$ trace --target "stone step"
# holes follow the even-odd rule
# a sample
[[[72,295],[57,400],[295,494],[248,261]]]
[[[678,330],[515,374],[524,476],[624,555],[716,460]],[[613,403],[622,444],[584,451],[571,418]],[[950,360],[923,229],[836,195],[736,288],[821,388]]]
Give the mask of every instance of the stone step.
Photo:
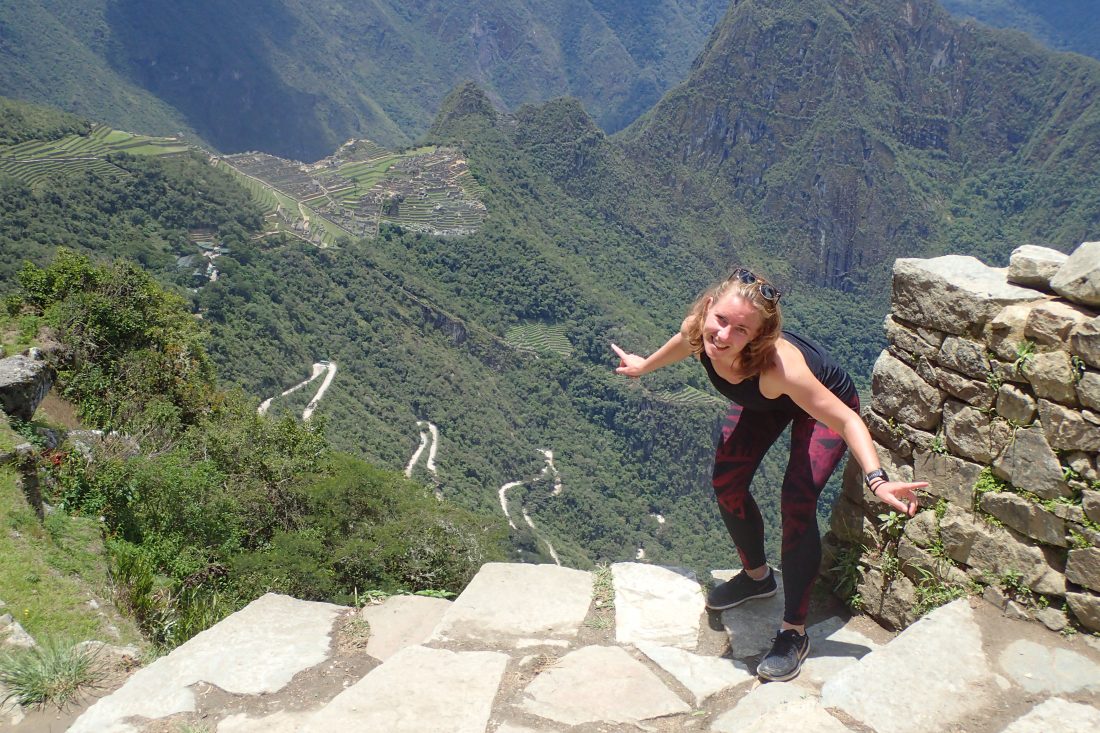
[[[987,603],[963,599],[934,611],[895,638],[863,618],[825,617],[808,626],[812,646],[800,676],[791,682],[762,684],[754,678],[755,664],[770,645],[781,610],[781,600],[761,599],[716,615],[704,611],[703,589],[688,572],[636,563],[613,565],[614,618],[592,600],[602,581],[591,573],[552,566],[487,564],[455,601],[399,596],[361,611],[267,595],[133,676],[124,686],[89,709],[71,731],[164,731],[199,722],[218,733],[327,733],[349,730],[602,733],[622,731],[799,731],[1023,733],[1050,729],[1056,719],[1060,733],[1100,729],[1100,652],[1079,639],[1067,639],[1030,624],[1002,617]]]

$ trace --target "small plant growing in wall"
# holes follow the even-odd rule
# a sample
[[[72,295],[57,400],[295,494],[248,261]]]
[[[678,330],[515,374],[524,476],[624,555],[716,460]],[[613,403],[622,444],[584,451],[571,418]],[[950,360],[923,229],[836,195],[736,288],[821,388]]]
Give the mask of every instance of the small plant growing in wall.
[[[879,514],[878,518],[880,522],[880,531],[891,540],[895,540],[899,538],[904,530],[905,520],[904,515],[898,512],[892,510],[887,513]]]
[[[922,577],[916,585],[917,605],[917,611],[920,616],[953,600],[968,595],[971,589],[955,584],[946,582],[927,569],[916,568]]]
[[[1015,373],[1020,374],[1024,371],[1032,359],[1035,353],[1035,343],[1029,340],[1025,340],[1017,346],[1016,353],[1016,358],[1012,365]]]
[[[834,580],[833,591],[842,598],[848,598],[850,605],[852,598],[858,595],[855,591],[861,579],[861,558],[868,549],[861,545],[852,545],[844,548],[837,553],[834,564],[829,571]]]

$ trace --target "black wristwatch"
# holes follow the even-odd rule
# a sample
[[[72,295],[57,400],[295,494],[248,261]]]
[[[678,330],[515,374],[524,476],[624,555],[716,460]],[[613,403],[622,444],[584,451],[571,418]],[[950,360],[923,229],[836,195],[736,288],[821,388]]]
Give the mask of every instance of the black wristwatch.
[[[865,474],[864,479],[866,485],[873,495],[877,496],[877,494],[872,486],[872,482],[876,479],[881,479],[885,482],[889,482],[889,477],[881,467]]]

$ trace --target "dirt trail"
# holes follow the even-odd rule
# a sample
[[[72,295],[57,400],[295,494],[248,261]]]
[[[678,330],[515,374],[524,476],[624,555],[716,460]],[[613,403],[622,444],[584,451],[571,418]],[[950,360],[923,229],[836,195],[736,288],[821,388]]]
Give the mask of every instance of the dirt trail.
[[[305,380],[289,388],[276,397],[268,398],[261,403],[257,412],[262,415],[266,413],[274,399],[278,397],[285,397],[304,387],[314,381],[323,373],[327,373],[326,377],[316,393],[304,410],[302,416],[303,420],[308,421],[317,407],[319,402],[335,377],[337,369],[335,362],[327,361],[320,361],[313,364],[311,376]]]
[[[545,457],[546,464],[537,476],[529,481],[536,481],[549,473],[553,475],[554,486],[551,492],[551,496],[557,496],[561,494],[563,487],[560,476],[553,462],[553,451],[548,449],[539,449],[540,453]],[[539,532],[528,513],[525,506],[521,506],[521,515],[536,537],[546,545],[548,553],[559,567],[561,562],[552,543]],[[512,488],[522,485],[527,481],[514,481],[505,484],[497,491],[502,510],[512,529],[517,529],[508,509],[507,492]]]

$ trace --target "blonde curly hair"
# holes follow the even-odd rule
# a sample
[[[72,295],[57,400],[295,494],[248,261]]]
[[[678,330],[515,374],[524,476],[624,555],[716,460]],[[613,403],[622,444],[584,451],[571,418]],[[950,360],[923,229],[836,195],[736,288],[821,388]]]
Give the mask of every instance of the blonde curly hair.
[[[763,277],[751,273],[754,281],[745,283],[740,276],[748,271],[738,267],[725,279],[705,290],[692,305],[683,323],[682,332],[691,348],[693,354],[697,356],[703,352],[703,328],[709,304],[716,302],[731,292],[752,305],[762,316],[762,324],[758,333],[741,352],[738,366],[747,378],[758,375],[768,364],[782,330],[782,316],[779,304],[780,292]],[[776,297],[770,299],[765,297],[761,291],[764,286],[769,286]]]

